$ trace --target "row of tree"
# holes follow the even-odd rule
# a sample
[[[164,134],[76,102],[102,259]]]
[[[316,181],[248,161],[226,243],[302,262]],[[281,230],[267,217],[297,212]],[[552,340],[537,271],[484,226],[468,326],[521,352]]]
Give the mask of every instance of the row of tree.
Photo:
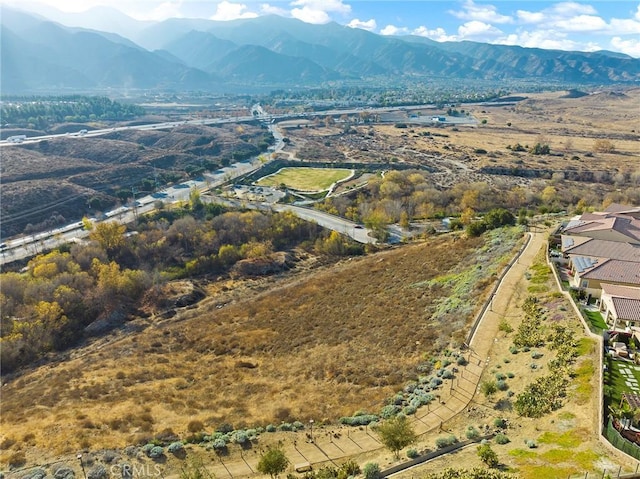
[[[219,205],[202,203],[195,190],[189,203],[180,208],[160,211],[147,217],[141,217],[134,234],[127,234],[127,227],[116,222],[102,222],[95,225],[85,219],[85,228],[90,229],[90,242],[85,245],[75,245],[35,257],[29,262],[25,272],[6,272],[0,275],[3,290],[0,294],[1,324],[1,358],[4,372],[9,372],[22,365],[30,363],[48,352],[65,349],[82,338],[86,327],[97,320],[103,320],[108,326],[118,324],[128,315],[134,313],[141,301],[161,301],[160,286],[164,281],[176,278],[229,273],[242,260],[269,260],[275,252],[301,246],[320,254],[335,255],[361,254],[363,250],[345,237],[322,230],[318,225],[304,221],[291,213],[267,213],[255,211],[227,211]]]
[[[45,129],[56,123],[71,122],[81,122],[103,120],[114,121],[129,120],[145,114],[145,110],[137,105],[117,102],[104,97],[70,96],[66,97],[43,98],[39,97],[33,98],[18,98],[3,103],[1,114],[4,124],[8,124],[14,127],[33,127],[41,129]]]

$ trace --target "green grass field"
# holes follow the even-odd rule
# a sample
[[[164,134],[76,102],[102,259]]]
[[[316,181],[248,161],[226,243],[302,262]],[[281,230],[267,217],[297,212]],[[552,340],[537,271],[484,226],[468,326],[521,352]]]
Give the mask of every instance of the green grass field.
[[[598,333],[598,334],[602,332],[602,330],[607,329],[606,323],[600,313],[596,311],[584,310],[586,318],[590,323],[594,332]]]
[[[274,174],[260,179],[257,184],[261,186],[277,186],[284,184],[291,189],[302,191],[323,191],[328,189],[331,185],[337,181],[343,180],[351,175],[351,170],[343,169],[301,167],[296,168],[283,168]]]

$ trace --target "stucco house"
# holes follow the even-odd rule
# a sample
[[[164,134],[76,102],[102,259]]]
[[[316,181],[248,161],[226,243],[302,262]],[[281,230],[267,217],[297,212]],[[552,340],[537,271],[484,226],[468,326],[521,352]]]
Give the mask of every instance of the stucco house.
[[[602,292],[600,304],[600,310],[605,321],[612,326],[613,331],[617,328],[635,328],[640,327],[640,287],[632,287],[602,283]]]

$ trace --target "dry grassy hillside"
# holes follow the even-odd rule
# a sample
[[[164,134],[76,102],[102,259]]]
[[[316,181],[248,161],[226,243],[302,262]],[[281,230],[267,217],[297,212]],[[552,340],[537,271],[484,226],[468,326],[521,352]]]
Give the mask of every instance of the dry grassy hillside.
[[[190,420],[202,420],[207,431],[227,422],[238,428],[294,420],[334,421],[357,410],[379,411],[384,401],[416,375],[416,366],[435,350],[461,341],[475,310],[503,264],[507,261],[520,234],[517,230],[495,231],[480,238],[440,237],[322,268],[312,274],[294,274],[235,286],[231,281],[210,284],[208,297],[194,309],[184,309],[172,318],[153,317],[132,321],[124,330],[72,352],[69,356],[6,381],[3,388],[2,427],[4,437],[17,441],[2,457],[24,450],[30,460],[38,462],[83,448],[115,448],[146,441],[168,427],[185,438]]]
[[[3,187],[0,198],[1,236],[6,237],[22,233],[28,224],[34,225],[36,230],[47,228],[81,219],[83,215],[92,215],[115,206],[118,201],[117,192],[122,189],[129,192],[133,186],[139,191],[147,191],[154,186],[156,178],[160,181],[179,181],[189,177],[187,171],[206,166],[210,168],[242,158],[258,154],[267,133],[256,125],[227,125],[216,127],[183,125],[168,131],[139,131],[135,130],[115,131],[101,137],[63,137],[31,144],[15,145],[3,148],[0,177]],[[49,191],[44,199],[39,192],[44,189]]]

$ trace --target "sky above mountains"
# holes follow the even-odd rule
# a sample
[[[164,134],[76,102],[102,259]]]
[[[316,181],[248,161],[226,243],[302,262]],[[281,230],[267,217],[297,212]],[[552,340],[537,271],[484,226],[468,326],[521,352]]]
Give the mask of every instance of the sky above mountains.
[[[295,0],[291,1],[269,0],[220,1],[208,0],[42,0],[38,3],[27,0],[0,0],[0,3],[34,12],[69,26],[80,26],[114,31],[114,22],[121,24],[114,12],[93,7],[103,6],[118,10],[135,19],[145,21],[159,21],[171,18],[204,18],[223,21],[272,14],[296,18],[309,23],[326,23],[330,21],[384,35],[421,35],[437,41],[456,41],[465,40],[550,49],[589,51],[606,50],[624,53],[640,59],[640,3],[636,1],[600,1],[578,2],[531,1],[417,0],[408,1],[370,0]]]

